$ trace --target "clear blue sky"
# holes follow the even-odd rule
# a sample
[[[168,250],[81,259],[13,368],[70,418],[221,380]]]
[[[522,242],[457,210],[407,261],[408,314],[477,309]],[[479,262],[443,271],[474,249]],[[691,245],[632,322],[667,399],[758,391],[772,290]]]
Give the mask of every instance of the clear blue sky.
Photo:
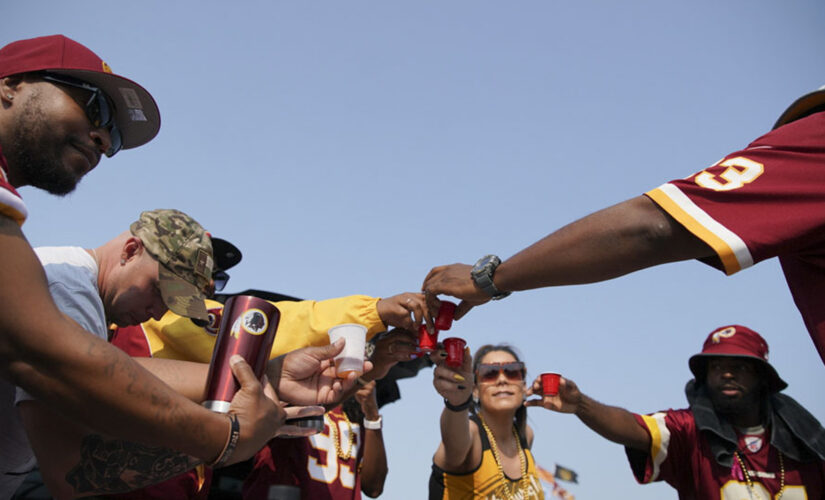
[[[821,0],[694,2],[421,1],[411,2],[100,2],[30,2],[3,2],[0,13],[5,22],[0,42],[62,32],[95,50],[116,72],[144,84],[159,102],[163,123],[159,136],[147,146],[105,159],[72,195],[58,200],[26,187],[21,191],[32,214],[24,229],[33,245],[69,244],[96,246],[128,227],[142,209],[175,207],[190,213],[214,233],[238,244],[245,260],[233,272],[228,291],[263,288],[317,300],[358,293],[380,296],[418,290],[427,271],[437,264],[473,261],[488,252],[508,256],[574,219],[704,168],[767,131],[784,108],[798,96],[825,83],[825,4]],[[475,311],[451,330],[475,346],[507,340],[523,352],[531,377],[543,371],[560,371],[597,399],[641,412],[683,407],[688,357],[698,351],[706,335],[717,326],[739,322],[760,331],[771,345],[772,363],[790,386],[787,392],[825,420],[825,367],[817,357],[774,258],[730,278],[697,262],[673,264],[601,284],[525,292]],[[551,469],[557,462],[578,472],[581,483],[567,488],[579,498],[677,498],[667,485],[636,486],[621,448],[596,436],[572,416],[531,409],[528,422],[537,430],[534,452],[539,464]],[[442,404],[427,371],[401,383],[402,400],[383,409],[390,468],[384,499],[424,499]]]

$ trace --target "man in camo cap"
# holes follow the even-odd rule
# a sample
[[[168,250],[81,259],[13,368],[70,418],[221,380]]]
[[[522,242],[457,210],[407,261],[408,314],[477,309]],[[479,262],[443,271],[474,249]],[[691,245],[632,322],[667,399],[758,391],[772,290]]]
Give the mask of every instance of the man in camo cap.
[[[139,220],[130,225],[131,235],[141,241],[144,249],[158,262],[158,286],[163,303],[176,314],[203,321],[207,320],[207,312],[204,302],[205,297],[209,294],[214,260],[211,239],[204,229],[188,215],[173,209],[160,209],[141,213]],[[159,316],[151,315],[155,319],[160,319],[165,310]],[[147,321],[148,317],[137,322]],[[128,325],[116,322],[120,326]]]
[[[213,254],[211,238],[201,225],[185,213],[172,209],[160,209],[142,212],[138,220],[131,224],[130,229],[97,248],[85,249],[78,247],[40,247],[35,250],[46,272],[51,293],[60,309],[74,317],[70,311],[85,311],[81,318],[73,318],[89,331],[107,340],[108,327],[113,324],[122,326],[139,324],[151,318],[159,319],[168,310],[198,320],[206,320],[207,316],[204,300],[212,285]]]

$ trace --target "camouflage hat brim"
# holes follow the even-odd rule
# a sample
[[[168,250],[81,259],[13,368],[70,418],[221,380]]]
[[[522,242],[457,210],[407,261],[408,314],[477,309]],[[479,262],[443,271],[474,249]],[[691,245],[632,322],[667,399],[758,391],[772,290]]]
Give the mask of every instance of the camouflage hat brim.
[[[169,309],[178,315],[190,318],[202,320],[208,320],[208,315],[205,303],[205,295],[195,286],[172,272],[161,263],[159,266],[159,286],[163,300]]]

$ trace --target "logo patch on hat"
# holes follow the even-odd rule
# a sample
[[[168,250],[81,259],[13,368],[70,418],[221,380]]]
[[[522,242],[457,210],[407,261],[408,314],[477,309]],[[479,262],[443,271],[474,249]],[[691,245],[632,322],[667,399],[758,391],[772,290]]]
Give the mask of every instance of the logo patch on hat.
[[[212,268],[211,258],[206,251],[202,249],[198,249],[195,266],[193,271],[196,275],[208,280],[210,278],[206,270]]]
[[[106,73],[113,73],[111,68],[110,67],[105,61],[101,61],[102,71]]]
[[[722,338],[730,338],[736,333],[736,329],[733,327],[727,327],[712,334],[712,342],[716,344],[720,343],[722,340]]]

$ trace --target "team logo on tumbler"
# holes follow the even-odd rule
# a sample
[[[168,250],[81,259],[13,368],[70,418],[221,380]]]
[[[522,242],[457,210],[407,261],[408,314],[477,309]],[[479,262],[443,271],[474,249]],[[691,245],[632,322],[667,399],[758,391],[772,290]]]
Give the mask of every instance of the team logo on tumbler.
[[[246,311],[238,318],[232,328],[232,335],[238,339],[241,330],[242,329],[252,335],[262,335],[268,328],[268,320],[266,316],[261,310],[252,308]]]

